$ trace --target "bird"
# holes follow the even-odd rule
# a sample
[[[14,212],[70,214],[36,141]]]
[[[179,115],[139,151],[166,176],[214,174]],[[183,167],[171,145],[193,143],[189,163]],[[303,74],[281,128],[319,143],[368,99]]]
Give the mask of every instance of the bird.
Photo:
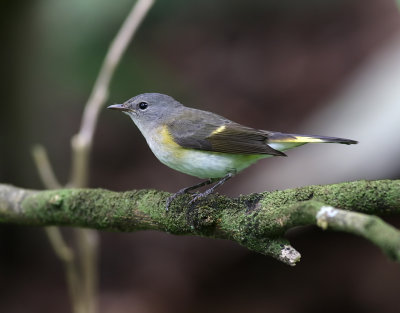
[[[133,97],[121,104],[109,105],[108,109],[121,111],[129,116],[142,134],[151,150],[160,162],[173,169],[205,180],[195,185],[183,188],[169,197],[166,202],[166,211],[176,197],[207,185],[213,185],[203,192],[193,194],[189,205],[213,193],[216,189],[238,173],[261,159],[277,156],[286,156],[285,151],[309,143],[337,143],[349,145],[359,143],[354,140],[344,138],[286,133],[258,129],[242,125],[214,113],[185,106],[169,95],[158,93],[144,93]]]

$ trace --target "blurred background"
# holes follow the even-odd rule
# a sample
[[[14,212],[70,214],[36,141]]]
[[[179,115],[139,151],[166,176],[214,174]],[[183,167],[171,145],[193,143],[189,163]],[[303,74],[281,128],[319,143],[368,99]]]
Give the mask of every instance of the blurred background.
[[[225,184],[218,192],[232,196],[254,192],[361,179],[400,179],[400,16],[394,0],[302,0],[200,1],[158,0],[150,12],[122,61],[112,82],[109,104],[120,103],[141,92],[160,92],[169,94],[186,105],[215,112],[241,123],[261,129],[346,137],[361,141],[357,146],[327,145],[308,145],[288,152],[289,157],[263,160]],[[302,254],[301,264],[291,268],[227,241],[190,237],[178,237],[156,232],[118,233],[101,232],[100,279],[100,312],[338,312],[399,312],[400,269],[369,242],[353,236],[306,227],[288,232],[288,238]],[[82,111],[108,47],[132,5],[133,1],[81,0],[47,0],[19,1],[3,0],[0,4],[1,59],[0,152],[0,182],[28,188],[43,189],[31,156],[32,146],[37,143],[45,144],[59,180],[65,182],[70,174],[70,139],[80,125]],[[42,229],[0,224],[0,312],[71,312],[62,265],[54,254]],[[91,162],[90,186],[122,191],[137,188],[154,188],[174,192],[199,180],[168,169],[154,157],[139,132],[128,117],[103,109],[96,134]],[[387,221],[400,228],[400,217],[386,217]]]

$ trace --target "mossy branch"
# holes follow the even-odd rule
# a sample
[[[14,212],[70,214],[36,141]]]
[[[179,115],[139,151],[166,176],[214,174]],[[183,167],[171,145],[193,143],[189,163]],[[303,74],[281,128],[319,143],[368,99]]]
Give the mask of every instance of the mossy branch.
[[[165,202],[170,193],[153,190],[143,190],[124,192],[116,192],[100,189],[64,189],[48,191],[34,191],[0,184],[0,222],[39,226],[53,225],[86,227],[104,230],[129,232],[139,230],[157,230],[179,235],[196,235],[233,240],[250,249],[274,257],[292,266],[300,259],[300,255],[284,237],[285,232],[292,227],[313,224],[325,229],[330,229],[357,234],[376,244],[393,260],[400,262],[400,232],[374,215],[400,214],[400,180],[383,180],[379,181],[359,181],[321,186],[310,186],[287,190],[248,195],[233,199],[218,195],[211,196],[189,207],[190,195],[185,195],[174,200],[168,213],[165,209]]]

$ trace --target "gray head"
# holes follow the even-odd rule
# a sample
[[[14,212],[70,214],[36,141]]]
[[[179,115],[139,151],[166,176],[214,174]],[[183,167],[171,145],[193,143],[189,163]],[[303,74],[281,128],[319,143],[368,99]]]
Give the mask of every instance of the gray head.
[[[163,120],[170,118],[171,112],[183,109],[183,105],[168,95],[157,93],[143,93],[132,98],[121,104],[110,105],[108,108],[121,111],[129,116],[141,131],[145,129],[157,127]]]

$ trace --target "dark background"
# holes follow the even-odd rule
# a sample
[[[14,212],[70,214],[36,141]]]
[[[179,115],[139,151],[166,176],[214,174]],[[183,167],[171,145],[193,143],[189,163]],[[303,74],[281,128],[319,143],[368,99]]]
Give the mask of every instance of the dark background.
[[[189,106],[213,111],[236,121],[258,128],[298,133],[306,130],[308,118],[334,102],[335,97],[370,60],[399,36],[400,18],[395,2],[387,0],[273,1],[202,1],[158,0],[149,14],[123,59],[112,82],[109,104],[121,102],[139,93],[155,91],[169,94]],[[357,237],[306,227],[289,232],[288,237],[302,255],[301,264],[291,268],[227,241],[175,236],[153,232],[125,234],[102,232],[100,264],[100,312],[337,312],[399,312],[400,269],[369,242]],[[131,1],[19,1],[3,0],[0,5],[1,61],[0,152],[0,181],[22,187],[43,189],[30,154],[35,143],[45,144],[59,179],[64,183],[68,179],[70,164],[70,138],[79,128],[83,108],[109,44],[132,5]],[[62,266],[55,256],[42,229],[0,224],[0,312],[71,312]],[[91,186],[119,190],[139,188],[156,188],[173,192],[198,180],[167,168],[156,160],[138,131],[126,116],[103,110],[100,117],[91,158]],[[349,165],[359,148],[381,144],[352,136],[357,133],[357,123],[342,123],[336,133],[320,133],[327,135],[349,137],[362,141],[357,147],[336,146],[325,171],[314,172],[313,162],[319,162],[325,146],[299,148],[310,153],[303,160],[302,152],[290,151],[289,158],[263,160],[222,187],[220,192],[233,196],[243,193],[304,185],[358,179],[400,178],[400,162],[391,166],[389,172],[360,171]],[[376,156],[357,154],[359,164],[367,160],[368,168],[378,168],[390,152],[377,149]],[[352,117],[362,122],[369,108],[365,107]],[[290,166],[296,167],[289,175],[268,175],[273,172],[282,172]],[[387,221],[400,228],[400,219],[387,217]],[[346,169],[343,175],[332,178],[333,172]],[[390,139],[398,147],[399,137],[394,134]],[[71,236],[70,229],[64,229],[67,236]],[[343,153],[348,160],[339,159]],[[371,122],[370,128],[379,127]]]

